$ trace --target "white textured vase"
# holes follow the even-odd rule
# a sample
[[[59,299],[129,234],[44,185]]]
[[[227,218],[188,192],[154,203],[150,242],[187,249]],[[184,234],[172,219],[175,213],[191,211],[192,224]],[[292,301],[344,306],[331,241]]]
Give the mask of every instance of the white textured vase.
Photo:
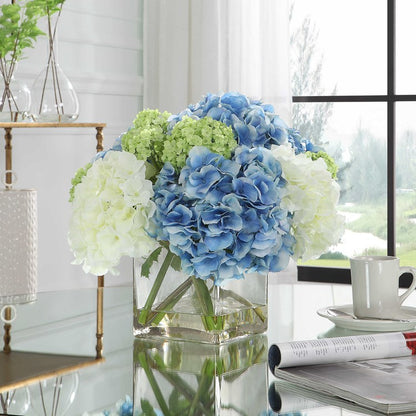
[[[0,304],[12,304],[29,302],[36,300],[37,286],[37,196],[36,190],[28,189],[1,189],[0,195]]]

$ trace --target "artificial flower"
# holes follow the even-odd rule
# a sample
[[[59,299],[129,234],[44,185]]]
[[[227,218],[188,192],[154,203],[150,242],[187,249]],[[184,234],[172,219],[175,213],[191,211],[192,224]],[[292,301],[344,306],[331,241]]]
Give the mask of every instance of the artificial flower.
[[[268,149],[241,146],[237,148],[232,159],[228,160],[202,146],[195,146],[189,153],[185,166],[177,177],[172,176],[172,168],[162,169],[155,187],[156,212],[150,221],[154,224],[151,229],[156,238],[170,242],[170,250],[181,258],[183,271],[205,280],[212,276],[217,284],[228,278],[242,278],[245,272],[255,272],[266,273],[270,270],[279,271],[286,267],[292,252],[293,239],[289,232],[291,219],[288,211],[280,209],[280,203],[286,183],[281,176],[282,171],[279,163]],[[169,188],[165,186],[167,182],[171,184]]]
[[[68,237],[70,246],[75,256],[74,264],[83,264],[84,271],[99,275],[109,272],[116,274],[115,266],[117,266],[122,256],[147,256],[158,244],[144,232],[155,209],[155,204],[151,199],[153,191],[151,182],[145,179],[145,168],[144,161],[137,160],[135,156],[127,152],[116,152],[112,151],[94,162],[80,182],[76,185],[72,204],[73,208]]]
[[[170,135],[167,135],[163,146],[162,158],[163,162],[172,164],[176,169],[180,169],[185,166],[185,162],[189,152],[194,146],[203,146],[215,153],[222,155],[226,158],[230,158],[232,151],[237,145],[233,135],[232,129],[224,124],[209,117],[197,120],[189,117],[185,117],[174,126]]]
[[[339,197],[339,186],[332,178],[332,174],[328,171],[326,161],[322,157],[314,160],[303,153],[296,155],[295,151],[289,146],[272,146],[271,152],[280,163],[283,171],[283,177],[287,182],[287,187],[285,191],[285,195],[282,199],[281,207],[293,213],[292,228],[292,233],[296,242],[293,255],[294,259],[300,258],[307,260],[318,256],[333,243],[338,241],[342,234],[344,227],[344,217],[337,213],[336,207]]]

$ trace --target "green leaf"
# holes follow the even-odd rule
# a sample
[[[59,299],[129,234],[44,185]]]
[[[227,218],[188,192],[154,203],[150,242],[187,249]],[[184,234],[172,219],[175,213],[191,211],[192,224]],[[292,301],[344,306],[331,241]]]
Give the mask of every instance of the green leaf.
[[[172,260],[171,265],[172,268],[176,271],[180,272],[182,270],[181,265],[181,258],[179,256],[175,255]]]
[[[142,399],[141,400],[141,407],[143,412],[143,416],[157,416],[157,415],[153,408],[148,400]]]
[[[151,253],[143,264],[141,270],[141,275],[148,278],[149,276],[151,267],[155,261],[157,261],[163,247],[159,247],[156,249]]]

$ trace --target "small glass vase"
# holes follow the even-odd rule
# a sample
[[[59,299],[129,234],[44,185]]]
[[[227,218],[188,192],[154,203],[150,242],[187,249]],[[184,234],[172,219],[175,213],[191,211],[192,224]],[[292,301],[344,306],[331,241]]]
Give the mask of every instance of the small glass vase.
[[[242,415],[260,416],[266,414],[268,406],[267,393],[268,379],[267,356],[267,337],[263,335],[257,335],[221,345],[213,345],[171,340],[159,341],[155,339],[136,339],[134,345],[134,409],[133,414],[144,415],[207,415],[211,416]]]
[[[79,101],[75,90],[72,84],[59,65],[57,57],[57,27],[61,11],[48,17],[48,61],[46,66],[39,74],[35,80],[32,87],[32,97],[31,116],[37,122],[53,122],[66,123],[75,121],[79,115]]]
[[[160,256],[164,260],[152,266],[149,277],[142,276],[142,262],[135,259],[134,264],[134,307],[133,332],[136,337],[150,335],[179,340],[181,339],[216,344],[252,334],[261,334],[267,330],[267,276],[255,273],[246,275],[244,279],[228,279],[220,286],[214,284],[212,279],[204,280],[188,276],[169,267],[165,275],[161,277],[159,272],[166,260],[168,251],[166,250]]]
[[[12,75],[9,82],[1,79],[0,87],[2,92],[0,96],[0,122],[15,122],[24,121],[28,116],[31,104],[31,93],[29,87],[22,81],[18,80]]]
[[[78,117],[79,113],[79,104],[76,92],[72,84],[60,67],[54,60],[44,68],[35,80],[32,89],[32,109],[31,113],[34,120],[38,122],[61,122],[63,123],[75,121]]]

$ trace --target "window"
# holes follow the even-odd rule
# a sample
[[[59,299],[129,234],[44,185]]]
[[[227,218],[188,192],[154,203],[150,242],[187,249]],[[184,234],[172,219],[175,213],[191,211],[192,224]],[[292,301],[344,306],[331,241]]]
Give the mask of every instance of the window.
[[[416,1],[408,0],[292,0],[290,16],[291,38],[291,60],[293,103],[293,124],[304,135],[323,147],[335,160],[339,167],[338,177],[341,190],[339,209],[346,217],[346,232],[341,243],[316,260],[299,264],[299,280],[350,283],[350,278],[348,257],[361,254],[396,255],[401,258],[401,265],[416,265],[416,116],[416,81],[413,75],[416,59],[412,44],[416,31],[412,19],[416,12]],[[405,277],[400,284],[407,286],[410,280]]]

